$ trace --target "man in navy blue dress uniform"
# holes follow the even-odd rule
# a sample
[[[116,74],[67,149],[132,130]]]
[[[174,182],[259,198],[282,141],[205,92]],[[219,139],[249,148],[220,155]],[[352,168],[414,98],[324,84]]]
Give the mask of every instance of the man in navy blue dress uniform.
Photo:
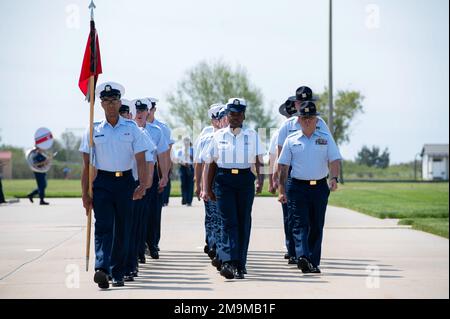
[[[131,219],[133,200],[141,199],[144,195],[147,187],[145,152],[150,148],[144,134],[133,121],[122,118],[119,114],[119,109],[121,105],[121,96],[125,93],[122,85],[112,82],[108,82],[97,86],[96,93],[101,101],[101,105],[105,113],[105,119],[94,123],[93,134],[94,145],[92,150],[93,164],[96,169],[96,176],[93,185],[93,199],[89,195],[89,185],[88,180],[90,159],[89,132],[84,135],[80,148],[83,155],[82,188],[82,195],[83,205],[87,210],[93,207],[95,219],[95,270],[94,281],[102,289],[109,288],[108,276],[112,276],[112,286],[117,287],[123,286],[129,237],[127,235],[131,226]],[[137,161],[137,169],[140,183],[136,188],[132,172],[133,160]]]
[[[320,273],[321,250],[326,209],[330,192],[336,190],[337,186],[340,166],[341,156],[332,135],[317,128],[319,114],[316,109],[315,103],[311,101],[301,102],[298,114],[301,129],[288,136],[284,143],[278,160],[279,182],[279,202],[288,204],[289,215],[292,219],[292,234],[294,239],[296,255],[298,259],[297,266],[304,273]],[[289,167],[292,167],[291,177],[288,181]],[[328,184],[329,172],[331,176]]]

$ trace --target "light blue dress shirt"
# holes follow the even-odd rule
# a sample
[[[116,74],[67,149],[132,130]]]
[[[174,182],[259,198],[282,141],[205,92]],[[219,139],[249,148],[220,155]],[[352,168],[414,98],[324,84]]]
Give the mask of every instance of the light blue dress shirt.
[[[93,132],[93,139],[94,143],[93,152],[93,165],[98,169],[112,172],[119,171],[126,171],[132,169],[134,159],[136,154],[149,150],[149,145],[142,130],[140,130],[134,121],[119,117],[118,123],[113,127],[105,120],[94,123]],[[89,154],[89,128],[84,135],[79,150],[80,152]]]
[[[164,137],[163,133],[160,127],[159,127],[154,124],[150,123],[146,123],[145,128],[145,129],[149,134],[153,142],[156,146],[156,153],[152,154],[154,155],[154,160],[153,158],[154,163],[157,163],[157,155],[158,155],[165,152],[169,150],[169,146],[167,141]]]
[[[205,162],[210,163],[211,161],[215,161],[219,168],[234,169],[245,169],[250,168],[256,161],[256,157],[260,155],[264,155],[265,151],[258,134],[255,130],[248,128],[242,128],[240,133],[235,136],[232,132],[229,126],[226,128],[221,129],[214,133],[205,155]]]
[[[332,136],[329,134],[316,130],[309,139],[301,130],[289,135],[284,144],[277,164],[292,166],[291,177],[302,180],[318,180],[327,176],[329,171],[328,164],[336,160],[340,160],[341,156],[338,148]]]
[[[279,130],[278,139],[278,146],[283,146],[284,143],[287,137],[293,133],[294,133],[302,129],[297,116],[294,116],[294,117],[287,119],[280,128]],[[317,116],[318,121],[316,126],[319,131],[324,133],[331,134],[329,129],[327,125],[322,118],[318,116],[318,118]]]
[[[204,163],[208,157],[207,152],[212,139],[214,135],[214,132],[209,132],[211,133],[204,134],[199,141],[197,150],[195,153],[194,163]]]
[[[147,130],[143,128],[139,127],[140,130],[142,130],[145,136],[146,141],[148,144],[148,149],[145,153],[145,158],[146,162],[151,163],[155,163],[156,153],[156,146],[153,142]],[[137,162],[134,157],[133,162],[132,173],[135,180],[138,181],[139,178],[138,173],[137,166]]]
[[[193,146],[194,150],[194,163],[201,163],[201,153],[204,145],[202,146],[200,146],[200,142],[201,143],[204,136],[209,135],[214,132],[214,127],[212,126],[208,126],[204,128],[203,128],[201,132],[197,138],[196,139]]]
[[[193,158],[194,152],[193,147],[189,147],[188,150],[189,150],[189,154],[186,154],[186,152],[184,146],[179,150],[177,156],[178,161],[182,164],[187,164],[192,165],[193,163]]]
[[[171,132],[171,131],[167,124],[158,120],[155,118],[153,122],[150,124],[153,124],[157,126],[161,129],[166,140],[168,145],[171,145],[175,143],[176,142],[172,139]]]

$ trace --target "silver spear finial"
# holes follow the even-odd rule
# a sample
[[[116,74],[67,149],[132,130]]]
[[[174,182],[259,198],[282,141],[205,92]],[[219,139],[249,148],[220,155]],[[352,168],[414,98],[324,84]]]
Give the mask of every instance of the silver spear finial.
[[[93,0],[91,0],[91,2],[89,6],[89,9],[91,9],[91,21],[95,20],[94,19],[94,10],[96,7]]]

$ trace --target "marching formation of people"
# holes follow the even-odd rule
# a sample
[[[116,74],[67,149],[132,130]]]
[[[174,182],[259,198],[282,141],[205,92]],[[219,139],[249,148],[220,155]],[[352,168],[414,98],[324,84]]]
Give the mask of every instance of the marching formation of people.
[[[146,251],[154,260],[159,258],[159,243],[161,235],[161,213],[170,193],[170,173],[172,169],[171,149],[174,143],[168,126],[155,118],[157,99],[143,98],[130,101],[123,98],[125,91],[122,85],[110,81],[98,86],[96,90],[106,117],[93,125],[93,149],[89,148],[89,130],[84,136],[80,147],[84,163],[82,177],[83,206],[88,210],[93,208],[95,219],[95,270],[94,281],[100,288],[119,287],[139,276],[139,264],[146,262]],[[194,195],[204,202],[205,252],[220,275],[228,279],[244,279],[247,272],[247,257],[251,231],[254,195],[262,192],[265,174],[263,157],[267,152],[257,132],[245,124],[247,101],[242,98],[230,98],[225,104],[217,103],[210,106],[207,114],[212,124],[205,128],[194,142],[189,138],[184,138],[181,149],[175,154],[173,161],[178,164],[182,190],[182,204],[191,207]],[[272,137],[269,150],[269,191],[274,194],[278,191],[283,213],[287,263],[296,265],[304,273],[320,273],[321,250],[326,208],[330,192],[337,189],[341,156],[331,133],[316,109],[314,94],[308,87],[303,86],[296,90],[296,94],[280,106],[279,110],[287,119]],[[89,194],[89,165],[91,161],[95,169],[92,197]]]

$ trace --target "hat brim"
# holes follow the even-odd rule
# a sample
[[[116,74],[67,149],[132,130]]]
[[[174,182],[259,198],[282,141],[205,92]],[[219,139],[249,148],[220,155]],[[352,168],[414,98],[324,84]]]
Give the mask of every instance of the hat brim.
[[[310,99],[304,99],[306,100],[301,99],[297,99],[297,98],[296,96],[294,101],[306,102],[307,101],[312,101],[314,102],[319,100],[320,98],[316,96],[314,96]]]
[[[121,95],[121,92],[118,90],[112,90],[108,92],[104,92],[100,93],[99,97],[102,99],[102,98],[109,97],[119,97],[120,99]]]
[[[240,113],[241,112],[245,112],[246,109],[244,108],[236,108],[232,106],[228,106],[228,111],[231,112],[236,112]]]
[[[289,115],[286,110],[286,105],[284,102],[281,106],[280,104],[279,111],[279,113],[284,116],[286,117],[289,116]]]

